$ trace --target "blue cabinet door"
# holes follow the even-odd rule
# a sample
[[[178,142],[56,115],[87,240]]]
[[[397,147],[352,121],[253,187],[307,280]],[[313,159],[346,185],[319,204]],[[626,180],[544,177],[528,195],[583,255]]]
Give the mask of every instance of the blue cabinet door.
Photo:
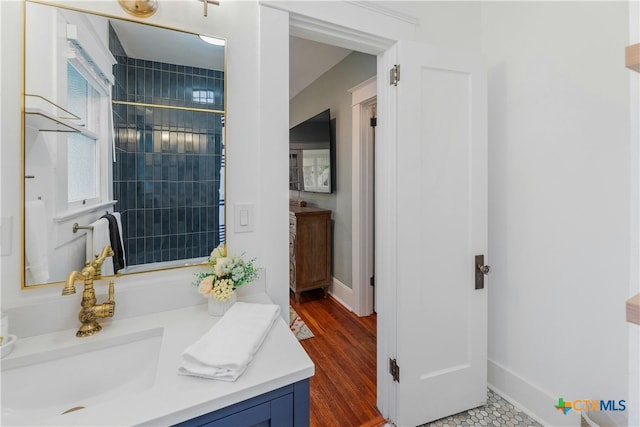
[[[270,403],[268,402],[244,410],[223,418],[203,425],[207,427],[238,427],[242,426],[261,427],[280,426],[281,424],[270,424],[271,416]],[[292,426],[292,424],[282,424],[283,427],[287,427]]]
[[[270,426],[289,426],[294,427],[294,394],[291,393],[271,401],[271,415]]]
[[[309,427],[309,380],[306,379],[298,382],[230,406],[183,422],[176,425],[182,427]]]

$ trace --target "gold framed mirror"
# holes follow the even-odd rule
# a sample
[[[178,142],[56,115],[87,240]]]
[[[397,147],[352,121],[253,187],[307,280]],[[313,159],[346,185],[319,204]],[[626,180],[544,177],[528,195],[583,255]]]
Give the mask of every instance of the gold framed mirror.
[[[87,259],[100,252],[103,242],[122,246],[122,258],[114,259],[103,275],[126,274],[201,264],[218,243],[225,241],[224,119],[226,102],[225,63],[226,43],[218,37],[219,46],[206,43],[197,34],[35,1],[27,0],[25,6],[24,53],[24,111],[23,148],[24,166],[23,288],[63,281],[70,271],[81,269]]]

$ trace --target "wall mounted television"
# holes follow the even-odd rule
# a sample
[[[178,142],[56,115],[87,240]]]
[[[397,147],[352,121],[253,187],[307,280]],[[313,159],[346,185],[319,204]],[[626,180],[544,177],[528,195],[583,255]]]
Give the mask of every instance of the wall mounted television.
[[[325,193],[332,193],[335,189],[335,119],[332,124],[329,108],[306,120],[290,129],[289,174],[289,190]]]

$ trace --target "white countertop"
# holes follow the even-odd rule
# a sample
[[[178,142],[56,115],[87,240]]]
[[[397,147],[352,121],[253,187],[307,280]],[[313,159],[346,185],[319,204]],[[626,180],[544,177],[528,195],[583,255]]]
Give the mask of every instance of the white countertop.
[[[111,426],[128,425],[170,425],[208,413],[310,377],[314,374],[314,365],[283,319],[278,318],[244,374],[234,382],[228,382],[178,375],[177,371],[183,350],[206,333],[219,318],[208,315],[206,303],[194,306],[121,320],[115,320],[101,322],[104,329],[93,337],[75,338],[75,330],[67,330],[17,340],[15,348],[3,361],[47,350],[75,345],[81,340],[104,340],[121,335],[156,328],[164,328],[155,382],[152,387],[140,392],[126,394],[103,403],[91,405],[84,409],[52,418],[38,421],[37,425],[107,425]],[[266,303],[270,302],[266,294],[255,294],[241,299],[247,302]],[[98,371],[102,365],[108,365],[109,360],[99,360],[99,351],[95,366]]]

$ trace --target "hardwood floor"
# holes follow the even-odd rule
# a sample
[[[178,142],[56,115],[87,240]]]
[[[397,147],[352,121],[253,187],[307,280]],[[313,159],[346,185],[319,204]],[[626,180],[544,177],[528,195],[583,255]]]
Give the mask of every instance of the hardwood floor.
[[[310,406],[310,427],[353,426],[364,426],[373,427],[385,424],[376,407],[376,314],[361,319],[330,297],[324,299],[322,289],[303,293],[298,304],[290,297],[291,305],[316,336],[300,342],[315,364],[315,373],[310,382],[311,401]]]

